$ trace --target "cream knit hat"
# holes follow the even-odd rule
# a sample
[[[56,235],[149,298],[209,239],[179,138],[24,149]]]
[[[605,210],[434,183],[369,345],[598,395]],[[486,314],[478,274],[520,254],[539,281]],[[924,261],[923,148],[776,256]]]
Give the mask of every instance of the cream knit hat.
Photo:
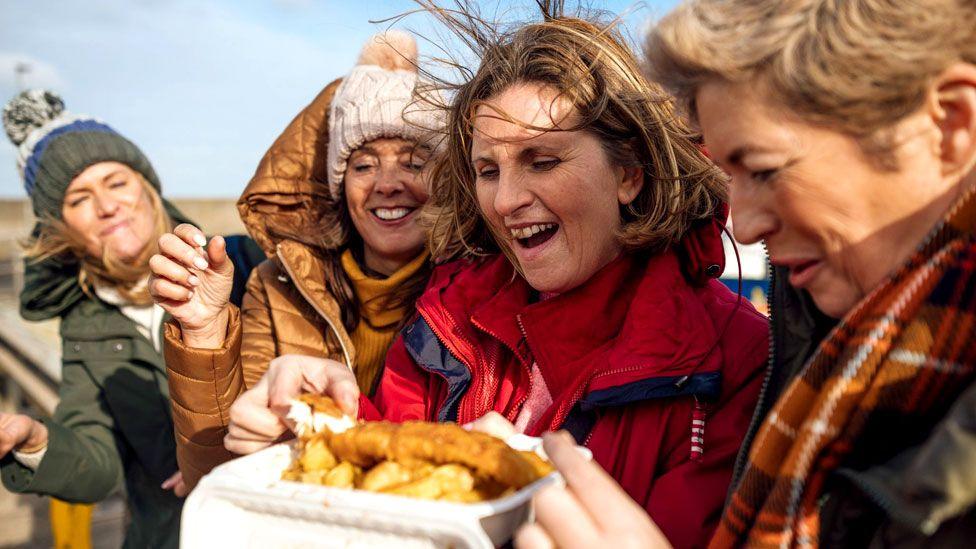
[[[418,82],[417,63],[418,56],[416,42],[410,34],[397,30],[390,30],[373,36],[363,48],[357,64],[341,83],[332,102],[329,116],[328,177],[330,192],[334,199],[339,199],[343,192],[343,180],[349,156],[366,142],[381,138],[397,137],[424,142],[443,125],[443,115],[433,102],[415,100],[415,88]]]

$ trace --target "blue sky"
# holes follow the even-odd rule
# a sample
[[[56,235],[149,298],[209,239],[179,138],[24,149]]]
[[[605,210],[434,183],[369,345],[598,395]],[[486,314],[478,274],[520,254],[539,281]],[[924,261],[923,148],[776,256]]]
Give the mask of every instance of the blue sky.
[[[32,66],[23,83],[30,87],[49,87],[62,95],[69,111],[100,117],[141,147],[159,172],[166,196],[236,197],[248,181],[263,153],[288,122],[325,84],[349,70],[366,38],[384,27],[368,22],[401,14],[417,6],[408,0],[249,0],[243,1],[167,0],[1,0],[0,5],[0,100],[5,102],[19,91],[13,66],[24,61]],[[584,5],[624,14],[627,32],[637,37],[647,21],[666,12],[677,0],[588,0]],[[23,197],[23,188],[15,166],[15,149],[4,136],[0,145],[0,197]],[[397,25],[436,39],[437,29],[426,16],[418,14]],[[532,1],[482,1],[484,11],[511,10],[517,20]],[[432,47],[420,40],[421,54],[435,54]]]

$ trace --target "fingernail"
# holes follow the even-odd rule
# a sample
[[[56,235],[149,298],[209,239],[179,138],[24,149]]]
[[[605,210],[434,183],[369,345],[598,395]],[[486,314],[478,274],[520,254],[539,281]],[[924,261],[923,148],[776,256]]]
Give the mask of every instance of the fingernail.
[[[192,275],[188,277],[188,283],[194,286],[199,285],[200,282],[198,277]]]
[[[202,235],[200,234],[196,234],[193,238],[194,242],[199,246],[203,247],[206,246],[207,242],[206,238]]]
[[[194,295],[194,291],[190,290],[189,292],[188,290],[187,300],[192,299]]]
[[[207,261],[201,257],[200,258],[199,256],[194,258],[193,262],[194,264],[198,269],[205,270],[207,269],[208,265]]]
[[[463,430],[470,431],[474,428],[473,427],[472,423],[468,423],[461,425],[461,426]]]

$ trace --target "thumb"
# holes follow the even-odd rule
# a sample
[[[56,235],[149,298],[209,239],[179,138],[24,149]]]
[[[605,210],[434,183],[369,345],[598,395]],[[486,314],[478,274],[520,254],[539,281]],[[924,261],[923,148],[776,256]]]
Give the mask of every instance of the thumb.
[[[226,242],[224,238],[218,235],[212,238],[207,248],[207,252],[210,265],[213,270],[220,274],[233,274],[233,264],[229,259],[226,248]]]

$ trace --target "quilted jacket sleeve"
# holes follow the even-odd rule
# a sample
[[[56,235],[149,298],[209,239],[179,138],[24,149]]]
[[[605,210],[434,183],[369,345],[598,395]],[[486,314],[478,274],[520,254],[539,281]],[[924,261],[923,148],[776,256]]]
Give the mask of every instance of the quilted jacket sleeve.
[[[268,364],[276,355],[276,344],[274,339],[264,284],[258,268],[251,273],[241,308],[230,305],[230,317],[227,336],[222,347],[218,349],[194,349],[183,344],[178,323],[172,321],[166,324],[164,350],[167,365],[179,464],[188,486],[193,488],[202,476],[218,465],[233,458],[234,454],[224,449],[223,442],[229,420],[229,409],[238,396],[260,379]]]
[[[227,336],[222,347],[217,349],[196,349],[184,345],[179,324],[172,320],[165,325],[164,354],[166,361],[176,441],[177,459],[187,485],[191,490],[202,477],[214,467],[234,457],[222,444],[228,422],[230,405],[244,389],[240,355],[242,328],[239,309],[230,304],[230,317]]]

